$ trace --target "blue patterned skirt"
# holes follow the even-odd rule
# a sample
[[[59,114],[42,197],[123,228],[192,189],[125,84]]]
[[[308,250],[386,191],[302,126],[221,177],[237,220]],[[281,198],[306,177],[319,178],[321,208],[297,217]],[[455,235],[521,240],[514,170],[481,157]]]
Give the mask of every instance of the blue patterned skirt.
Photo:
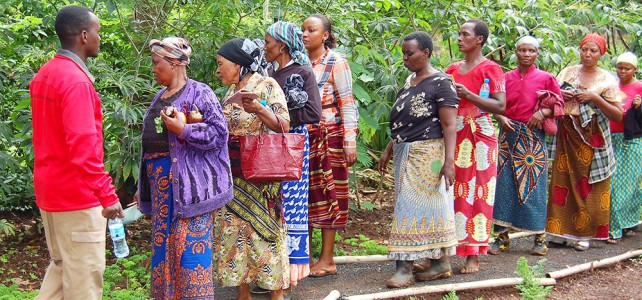
[[[308,236],[309,235],[308,226],[308,209],[309,177],[310,173],[309,166],[309,153],[310,149],[308,132],[305,125],[301,125],[291,129],[290,132],[295,133],[305,134],[304,153],[303,169],[301,179],[297,181],[287,181],[282,184],[284,198],[283,207],[285,225],[287,229],[287,240],[289,259],[291,264],[309,264],[310,248]]]
[[[548,175],[547,158],[547,149],[544,137],[544,132],[540,130],[534,131],[527,128],[526,124],[513,120],[515,131],[511,132],[501,131],[499,138],[499,155],[497,187],[501,192],[495,193],[495,200],[493,218],[496,234],[510,229],[540,233],[545,232],[547,211],[547,179]]]
[[[170,169],[171,161],[169,155],[149,155],[144,158],[144,165],[147,169],[151,195],[152,209],[151,213],[152,223],[151,292],[151,296],[155,299],[214,299],[214,289],[212,264],[213,254],[213,240],[212,236],[213,224],[213,216],[211,212],[194,217],[181,219],[174,215],[173,200],[173,194]]]

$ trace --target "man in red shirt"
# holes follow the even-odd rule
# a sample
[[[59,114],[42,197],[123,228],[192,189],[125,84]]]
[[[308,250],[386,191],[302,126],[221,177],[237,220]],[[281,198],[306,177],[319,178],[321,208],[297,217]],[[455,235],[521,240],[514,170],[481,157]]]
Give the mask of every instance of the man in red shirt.
[[[30,84],[30,92],[32,109],[33,141],[35,155],[34,182],[36,201],[41,213],[51,261],[48,267],[37,299],[102,299],[103,275],[105,267],[105,240],[106,218],[123,217],[123,212],[110,177],[104,167],[101,101],[93,85],[94,78],[89,72],[85,64],[87,57],[97,57],[100,40],[99,34],[100,26],[99,20],[88,8],[77,6],[68,6],[61,9],[56,17],[55,28],[62,47],[52,59],[42,66]]]

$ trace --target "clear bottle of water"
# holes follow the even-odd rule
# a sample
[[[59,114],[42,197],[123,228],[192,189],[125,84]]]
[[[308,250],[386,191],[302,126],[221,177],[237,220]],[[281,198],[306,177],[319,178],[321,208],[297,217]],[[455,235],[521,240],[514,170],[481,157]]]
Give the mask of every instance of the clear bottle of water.
[[[125,239],[125,234],[123,222],[120,218],[117,218],[108,220],[108,226],[111,238],[113,242],[114,248],[114,253],[117,258],[123,258],[129,256],[129,249]]]
[[[490,88],[489,84],[490,80],[489,78],[485,78],[483,83],[481,87],[479,92],[479,96],[483,98],[490,98]],[[482,114],[485,112],[481,109],[479,109],[480,114]]]

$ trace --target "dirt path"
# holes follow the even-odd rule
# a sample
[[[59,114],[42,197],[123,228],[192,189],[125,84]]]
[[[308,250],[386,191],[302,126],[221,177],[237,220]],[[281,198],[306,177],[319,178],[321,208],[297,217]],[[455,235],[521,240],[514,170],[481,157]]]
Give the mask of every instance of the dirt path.
[[[601,269],[591,274],[581,274],[559,282],[549,299],[607,299],[611,298],[624,299],[642,299],[642,264],[638,263],[634,265],[627,264]],[[388,291],[384,284],[394,271],[394,265],[391,261],[384,263],[370,263],[343,265],[338,266],[339,275],[322,278],[307,278],[293,291],[292,300],[322,299],[332,290],[338,290],[344,296],[374,293]],[[532,244],[532,236],[511,241],[511,252],[495,256],[490,255],[481,258],[481,273],[466,275],[456,275],[450,278],[426,283],[417,283],[415,286],[465,282],[508,277],[518,277],[515,273],[517,259],[524,255],[532,266],[541,258],[528,255]],[[547,257],[546,271],[558,270],[575,265],[621,254],[642,247],[642,233],[636,235],[625,239],[617,245],[608,245],[603,242],[595,242],[593,248],[585,252],[578,252],[570,248],[551,248]],[[481,296],[485,299],[520,299],[519,292],[515,289],[482,290],[461,294],[459,299],[473,299]],[[217,299],[233,299],[236,291],[230,288],[218,288]],[[464,265],[463,259],[456,257],[451,260],[454,270]],[[441,299],[442,296],[430,296],[423,299]],[[252,298],[258,300],[269,298],[260,295]],[[624,275],[622,271],[630,271]]]

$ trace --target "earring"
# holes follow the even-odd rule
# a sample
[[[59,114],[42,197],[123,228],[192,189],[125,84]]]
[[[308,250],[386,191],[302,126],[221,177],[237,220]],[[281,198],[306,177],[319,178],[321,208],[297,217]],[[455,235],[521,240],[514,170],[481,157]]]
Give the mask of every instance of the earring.
[[[279,51],[279,53],[283,53],[283,48],[280,48]]]
[[[174,69],[174,65],[172,63],[171,67],[172,71]]]

